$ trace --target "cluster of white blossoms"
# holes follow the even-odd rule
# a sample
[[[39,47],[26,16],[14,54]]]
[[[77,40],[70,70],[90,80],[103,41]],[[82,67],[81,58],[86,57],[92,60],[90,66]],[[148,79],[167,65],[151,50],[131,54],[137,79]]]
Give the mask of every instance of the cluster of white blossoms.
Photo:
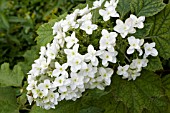
[[[111,1],[98,0],[93,3],[93,7],[89,8],[88,4],[84,9],[77,9],[71,14],[67,15],[65,19],[55,23],[52,28],[54,37],[53,41],[45,46],[42,46],[40,52],[40,57],[32,63],[32,68],[28,74],[28,78],[27,95],[29,103],[36,102],[36,105],[41,107],[45,109],[55,108],[59,101],[66,100],[71,100],[75,101],[76,99],[81,97],[83,92],[87,89],[92,89],[97,88],[103,91],[105,87],[111,85],[111,78],[114,72],[113,68],[109,68],[109,65],[117,63],[118,59],[116,57],[118,53],[115,48],[116,44],[116,37],[118,36],[118,32],[124,39],[128,34],[128,33],[132,34],[136,32],[136,28],[143,29],[145,17],[142,16],[138,18],[134,15],[131,14],[129,18],[123,24],[123,21],[119,19],[116,20],[116,25],[113,30],[116,32],[110,32],[105,28],[101,30],[101,36],[99,41],[99,45],[98,49],[95,49],[95,45],[89,44],[87,48],[87,53],[81,54],[79,51],[81,45],[78,43],[80,42],[79,37],[76,33],[77,29],[82,32],[86,33],[88,35],[92,35],[94,31],[98,29],[99,26],[93,23],[92,20],[93,14],[90,12],[96,9],[99,9],[99,13],[103,18],[104,21],[108,21],[110,19],[114,17],[120,17],[116,10],[116,7],[118,3],[118,0],[109,0]],[[138,75],[139,77],[142,67],[146,67],[148,62],[147,58],[149,55],[153,56],[157,56],[158,52],[155,48],[155,43],[144,43],[144,39],[136,39],[133,35],[127,38],[130,46],[127,50],[127,54],[132,54],[138,52],[141,57],[143,54],[143,59],[134,59],[130,65],[120,66],[118,68],[117,75],[123,75],[123,78],[131,79],[135,80]],[[104,9],[101,9],[102,4],[104,4]]]
[[[118,66],[118,69],[117,74],[119,75],[123,75],[123,79],[133,80],[137,79],[135,78],[141,75],[141,73],[142,67],[146,67],[148,63],[149,62],[147,58],[150,54],[152,56],[156,56],[158,55],[158,51],[154,48],[155,46],[155,42],[151,43],[144,43],[144,39],[137,39],[133,36],[131,36],[127,38],[130,46],[127,50],[127,54],[133,54],[136,50],[139,54],[137,55],[143,58],[139,58],[133,59],[131,64],[129,65],[126,64],[125,66]],[[128,33],[132,34],[136,32],[135,26],[136,28],[142,29],[144,26],[143,21],[144,23],[145,17],[142,16],[138,18],[134,15],[133,16],[131,13],[130,18],[126,19],[125,23],[118,19],[116,22],[117,25],[114,28],[114,30],[118,32],[123,37],[121,38],[125,38],[126,37]],[[142,48],[144,48],[144,53],[142,49]],[[122,24],[122,28],[121,26]]]

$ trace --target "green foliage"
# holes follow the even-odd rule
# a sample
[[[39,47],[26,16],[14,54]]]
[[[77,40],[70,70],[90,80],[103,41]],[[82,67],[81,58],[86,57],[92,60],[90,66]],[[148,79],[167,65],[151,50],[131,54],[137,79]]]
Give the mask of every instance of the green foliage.
[[[32,46],[31,49],[26,51],[23,56],[24,58],[24,62],[19,62],[18,64],[21,68],[22,66],[22,70],[25,74],[26,73],[31,69],[31,66],[35,59],[36,59],[40,56],[38,56],[39,48],[41,47],[36,46]]]
[[[24,75],[22,71],[21,72],[21,67],[17,65],[14,66],[13,70],[10,70],[9,65],[8,63],[5,63],[1,65],[0,74],[0,86],[14,86],[18,87],[22,85],[22,81],[24,77]]]
[[[13,88],[9,87],[0,87],[0,113],[19,113],[19,109],[17,103],[17,101],[15,95],[15,90],[14,92]]]
[[[39,45],[40,46],[44,46],[48,43],[50,43],[53,39],[54,38],[53,33],[52,26],[53,28],[54,23],[60,20],[66,16],[67,14],[68,13],[64,13],[64,14],[58,17],[56,18],[58,19],[54,19],[52,20],[48,23],[41,25],[37,31],[38,37],[36,38],[38,46]]]
[[[130,12],[130,6],[131,0],[119,0],[119,2],[117,6],[117,8],[116,8],[120,15],[120,17],[122,20],[124,16],[129,12]]]
[[[131,3],[131,9],[132,13],[134,13],[138,16],[145,16],[147,17],[152,16],[156,14],[162,10],[163,8],[164,10],[165,5],[162,0],[132,0]]]
[[[170,38],[170,4],[168,4],[165,8],[165,9],[161,11],[161,12],[154,16],[150,18],[148,18],[148,22],[153,23],[154,23],[154,27],[153,25],[150,33],[149,36],[149,37],[153,39],[152,40],[156,42],[156,48],[158,49],[159,55],[165,59],[169,59],[170,57],[170,40],[169,42]]]
[[[71,8],[75,6],[79,3],[85,3],[85,0],[42,0],[44,1],[38,0],[9,0],[0,0],[0,52],[0,64],[2,64],[5,62],[9,62],[11,68],[19,62],[23,61],[24,60],[23,55],[25,51],[31,49],[31,46],[33,46],[37,43],[35,43],[35,39],[37,36],[36,32],[40,25],[47,22],[52,19],[66,12],[69,12]]]
[[[159,111],[163,111],[166,110],[166,104],[168,104],[164,101],[162,101],[163,91],[161,82],[159,76],[151,72],[147,71],[142,71],[141,77],[138,79],[134,81],[132,81],[122,80],[120,77],[116,76],[113,77],[113,83],[112,87],[113,89],[114,95],[118,100],[123,101],[123,102],[129,109],[130,113],[141,113],[144,108],[148,109],[151,112],[155,113],[159,113]]]
[[[143,29],[136,30],[138,31],[134,34],[132,35],[135,36],[137,38],[144,38],[149,35],[151,28],[153,24],[149,23],[150,24],[145,24],[145,25]]]
[[[170,99],[170,74],[166,75],[165,77],[163,77],[162,81],[165,92],[166,96]]]
[[[85,0],[50,0],[46,1],[36,0],[31,1],[27,0],[22,1],[16,0],[11,1],[1,0],[0,3],[0,23],[0,62],[1,66],[0,73],[0,113],[19,113],[19,111],[25,113],[35,113],[108,113],[169,113],[170,109],[167,109],[167,106],[170,106],[170,75],[165,73],[169,73],[170,65],[168,64],[170,56],[170,4],[165,5],[162,0],[119,0],[117,10],[119,13],[122,20],[131,13],[134,13],[138,16],[147,16],[144,29],[138,29],[134,36],[137,38],[142,38],[147,40],[156,42],[156,48],[159,53],[159,57],[149,58],[149,63],[138,79],[134,81],[129,81],[121,79],[121,77],[115,74],[112,78],[112,85],[104,91],[96,90],[90,90],[85,92],[81,98],[75,101],[66,101],[60,102],[56,109],[50,110],[45,110],[35,105],[29,106],[26,100],[26,87],[27,85],[26,80],[28,71],[31,69],[31,65],[38,57],[39,47],[51,42],[53,38],[52,31],[52,27],[55,22],[64,18],[71,11],[70,9],[78,4],[77,8],[82,8],[87,5],[81,3],[85,3]],[[126,51],[128,43],[119,37],[118,36],[116,48],[119,53],[118,56],[120,60],[120,64],[125,64],[127,60]],[[95,13],[99,11],[95,9],[94,13],[93,22],[97,22],[100,21],[100,16]],[[114,23],[107,23],[110,30],[114,25]],[[98,30],[92,38],[94,38],[99,35]],[[89,40],[95,44],[100,40]],[[87,0],[86,2],[90,3],[95,0]],[[37,41],[37,45],[35,47],[35,40]],[[156,72],[161,70],[160,74]],[[164,70],[165,66],[168,70]],[[162,63],[163,60],[166,63]],[[3,63],[8,62],[10,63]]]
[[[149,61],[148,65],[145,69],[152,71],[154,71],[154,72],[158,70],[162,70],[163,69],[162,64],[162,62],[161,62],[159,57],[153,57],[155,58],[150,58]]]

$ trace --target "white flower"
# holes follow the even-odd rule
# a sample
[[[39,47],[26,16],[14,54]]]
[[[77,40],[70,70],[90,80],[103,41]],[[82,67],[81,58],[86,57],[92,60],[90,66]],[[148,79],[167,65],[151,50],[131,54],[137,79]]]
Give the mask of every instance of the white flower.
[[[64,21],[62,20],[60,21],[55,23],[53,27],[52,26],[53,31],[53,35],[63,32],[62,31],[61,23]]]
[[[123,75],[126,79],[128,76],[128,72],[127,72],[129,68],[129,65],[124,65],[126,66],[118,66],[118,69],[117,74],[119,75]]]
[[[69,64],[65,63],[61,65],[57,62],[55,62],[55,69],[53,71],[52,75],[56,77],[59,77],[60,74],[67,76],[68,76],[68,74],[66,70],[68,66],[68,65]]]
[[[101,51],[97,51],[93,49],[95,48],[91,45],[89,45],[88,48],[88,52],[85,56],[85,60],[90,60],[92,64],[92,65],[97,66],[98,64],[98,58],[95,56],[98,56],[102,54],[102,52]]]
[[[88,3],[87,6],[83,9],[79,11],[79,15],[82,16],[90,12],[90,9],[88,7]]]
[[[47,49],[46,56],[47,56],[49,60],[54,59],[55,59],[56,55],[57,55],[58,51],[57,47],[54,45],[47,44]]]
[[[104,1],[105,0],[101,0],[97,1],[97,0],[93,2],[93,6],[92,9],[95,9],[101,7],[101,6]]]
[[[71,89],[73,90],[77,89],[75,88],[79,86],[79,85],[83,85],[83,83],[84,77],[80,75],[76,74],[78,73],[71,72],[70,77],[71,75],[71,81],[72,81],[70,85]]]
[[[139,73],[138,70],[133,70],[129,69],[128,71],[129,75],[128,80],[132,80],[131,79],[135,80],[136,78],[137,77],[141,75],[140,71]],[[123,79],[125,79],[124,76]]]
[[[110,79],[113,73],[113,70],[110,68],[106,68],[100,67],[99,70],[99,74],[101,75],[101,79],[103,79],[106,85],[110,85],[111,81],[111,79]]]
[[[29,103],[31,106],[31,104],[33,101],[33,97],[28,95],[26,95]]]
[[[43,96],[43,93],[42,93],[38,87],[34,87],[36,88],[32,90],[33,98],[36,98],[41,95],[38,94],[42,94],[41,96]]]
[[[38,86],[39,89],[43,92],[43,96],[47,96],[48,92],[48,88],[49,90],[51,88],[51,84],[49,79],[45,79],[47,80],[44,80],[44,83],[40,83]]]
[[[39,54],[42,55],[39,57],[44,57],[46,54],[46,47],[45,46],[41,46]]]
[[[148,44],[150,43],[145,43],[144,46],[145,51],[144,58],[148,57],[149,55],[153,56],[157,56],[158,55],[158,51],[154,48],[155,46],[155,42],[152,43]]]
[[[131,14],[130,17],[133,21],[133,27],[136,27],[142,29],[144,27],[144,23],[143,23],[145,20],[145,16],[140,16],[138,19],[135,15]]]
[[[87,68],[87,65],[84,61],[84,56],[79,54],[77,55],[73,58],[67,62],[70,67],[71,65],[71,71],[73,72],[77,72],[78,70]]]
[[[89,20],[84,22],[83,22],[80,28],[81,29],[85,31],[86,33],[90,35],[91,33],[92,35],[93,30],[96,30],[98,26],[94,24],[91,24],[93,23]]]
[[[108,67],[108,62],[116,63],[116,57],[118,53],[116,52],[118,51],[112,52],[104,51],[102,55],[98,56],[102,59],[102,65],[106,67],[107,65]]]
[[[148,62],[148,59],[137,59],[139,58],[132,60],[132,64],[131,62],[130,67],[132,69],[138,69],[136,70],[141,71],[142,66],[143,67],[146,67]]]
[[[126,37],[128,33],[132,33],[132,34],[136,32],[137,31],[133,28],[132,23],[132,19],[128,18],[130,19],[126,19],[125,23],[122,23],[124,22],[119,19],[116,20],[116,26],[114,28],[115,31],[119,33],[121,33],[119,34],[123,37],[121,38],[125,38]]]
[[[80,25],[75,22],[75,18],[74,15],[70,14],[72,15],[68,15],[66,18],[66,20],[65,20],[61,23],[61,27],[62,27],[64,32],[66,32],[71,28],[78,28],[79,26]]]
[[[32,79],[29,83],[29,84],[26,89],[29,90],[31,90],[35,88],[37,84],[37,81],[33,80]]]
[[[143,65],[142,59],[137,59],[139,58],[132,60],[132,64],[131,62],[130,67],[132,69],[136,69],[139,73],[142,69],[142,65]]]
[[[109,49],[111,48],[115,49],[112,47],[116,45],[116,41],[117,33],[115,32],[110,32],[110,33],[105,29],[103,29],[102,32],[102,36],[99,42],[100,44],[99,48],[101,49],[99,50],[103,50],[107,48]]]
[[[79,44],[75,44],[73,47],[73,49],[64,49],[65,54],[67,54],[67,58],[68,60],[73,58],[78,54],[80,54],[78,52]]]
[[[64,76],[58,76],[60,77],[56,77],[53,83],[53,84],[55,87],[62,86],[63,86],[64,82],[66,79]]]
[[[110,0],[110,2],[106,1],[105,5],[104,5],[106,8],[111,6],[116,8],[119,1],[120,0]]]
[[[133,36],[129,37],[128,36],[128,41],[130,46],[127,50],[127,54],[132,54],[133,53],[135,49],[139,52],[139,56],[141,56],[143,52],[141,49],[142,44],[143,46],[144,40],[143,39],[139,40],[141,39],[137,39]]]
[[[104,21],[108,21],[110,18],[111,17],[119,17],[119,15],[116,11],[114,7],[107,7],[105,10],[101,9],[99,10],[99,14],[102,16]]]
[[[81,75],[85,77],[86,75],[86,79],[88,82],[89,78],[89,77],[94,78],[95,77],[95,73],[97,73],[97,67],[93,67],[91,63],[89,63],[88,65],[87,63],[87,68],[85,69],[80,70],[79,75]]]
[[[41,72],[44,73],[44,71],[48,69],[48,66],[50,62],[47,61],[45,57],[44,59],[42,56],[41,60],[41,64],[40,66],[41,68]]]
[[[75,45],[78,41],[78,40],[75,35],[75,33],[74,31],[71,35],[71,36],[66,37],[65,40],[67,42],[66,47],[69,48],[73,46],[74,43]]]
[[[86,14],[81,18],[76,21],[79,23],[83,23],[84,22],[92,19],[92,15],[91,12],[87,14]]]
[[[66,36],[64,32],[60,33],[59,33],[54,37],[53,44],[55,47],[56,45],[56,49],[59,50],[60,49],[59,45],[62,47],[64,47],[65,39],[64,41],[65,36]]]

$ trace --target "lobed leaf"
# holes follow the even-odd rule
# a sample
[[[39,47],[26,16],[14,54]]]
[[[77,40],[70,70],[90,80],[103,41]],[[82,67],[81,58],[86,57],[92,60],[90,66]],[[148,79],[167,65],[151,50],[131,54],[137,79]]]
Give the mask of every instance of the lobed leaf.
[[[118,4],[116,8],[116,9],[120,15],[120,18],[123,19],[125,15],[129,12],[130,12],[130,6],[131,0],[119,0]]]
[[[154,72],[158,70],[162,70],[163,69],[162,64],[162,62],[161,62],[159,57],[153,57],[149,59],[149,62],[146,68],[144,68],[150,71],[154,71]]]
[[[166,96],[170,99],[170,74],[167,75],[162,78],[163,87],[165,91]]]
[[[130,113],[141,113],[144,108],[145,108],[154,113],[160,113],[160,111],[164,111],[166,108],[166,100],[165,102],[163,97],[163,99],[161,98],[163,95],[162,85],[159,76],[151,72],[147,71],[142,71],[141,75],[142,76],[134,81],[130,81],[124,80],[121,78],[117,76],[114,76],[113,79],[112,83],[113,82],[112,86],[114,95],[117,99],[118,100],[123,101],[123,102],[129,109]]]
[[[22,81],[24,77],[24,75],[22,71],[20,66],[19,65],[15,65],[13,69],[14,70],[10,70],[9,65],[8,63],[5,63],[1,65],[0,74],[0,86],[4,86],[2,87],[7,86],[11,86],[20,87],[22,85]]]
[[[149,20],[146,20],[150,23],[154,23],[154,24],[151,29],[151,31],[149,35],[150,38],[155,42],[156,42],[156,47],[159,53],[159,56],[163,57],[165,59],[169,59],[170,57],[170,4],[168,4],[165,8],[164,10],[163,10],[159,13],[153,17],[147,19]]]
[[[0,87],[0,113],[19,113],[19,109],[17,103],[15,95],[15,91],[10,87]]]
[[[55,22],[56,22],[62,19],[66,16],[67,13],[64,13],[64,14],[60,16],[56,19],[51,20],[51,21],[40,26],[37,31],[38,37],[36,38],[37,42],[37,45],[41,46],[45,46],[46,44],[51,42],[52,41],[54,36],[53,37],[53,32],[52,28]]]
[[[138,16],[145,16],[147,17],[152,16],[156,14],[162,10],[164,9],[165,5],[162,0],[132,0],[130,5],[132,13],[134,13]]]
[[[134,37],[139,38],[146,38],[144,37],[148,36],[153,24],[151,23],[147,23],[145,24],[143,29],[138,29],[135,34],[133,34]]]

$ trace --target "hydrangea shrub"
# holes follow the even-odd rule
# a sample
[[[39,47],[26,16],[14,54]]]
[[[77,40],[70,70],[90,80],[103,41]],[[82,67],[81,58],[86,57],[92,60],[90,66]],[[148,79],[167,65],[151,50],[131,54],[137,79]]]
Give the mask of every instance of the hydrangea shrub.
[[[38,106],[51,112],[66,113],[98,113],[115,113],[113,112],[122,113],[128,112],[139,113],[144,110],[156,113],[160,111],[166,110],[166,97],[162,88],[162,84],[158,75],[153,72],[163,69],[160,58],[168,59],[170,58],[169,45],[170,27],[170,6],[165,4],[160,0],[108,0],[98,0],[76,7],[75,10],[70,14],[65,14],[57,19],[55,19],[48,23],[41,26],[37,32],[40,36],[36,39],[40,47],[39,58],[34,61],[32,68],[28,73],[27,99],[31,105],[34,101],[36,105],[35,108],[32,112],[38,111],[36,106]]]

